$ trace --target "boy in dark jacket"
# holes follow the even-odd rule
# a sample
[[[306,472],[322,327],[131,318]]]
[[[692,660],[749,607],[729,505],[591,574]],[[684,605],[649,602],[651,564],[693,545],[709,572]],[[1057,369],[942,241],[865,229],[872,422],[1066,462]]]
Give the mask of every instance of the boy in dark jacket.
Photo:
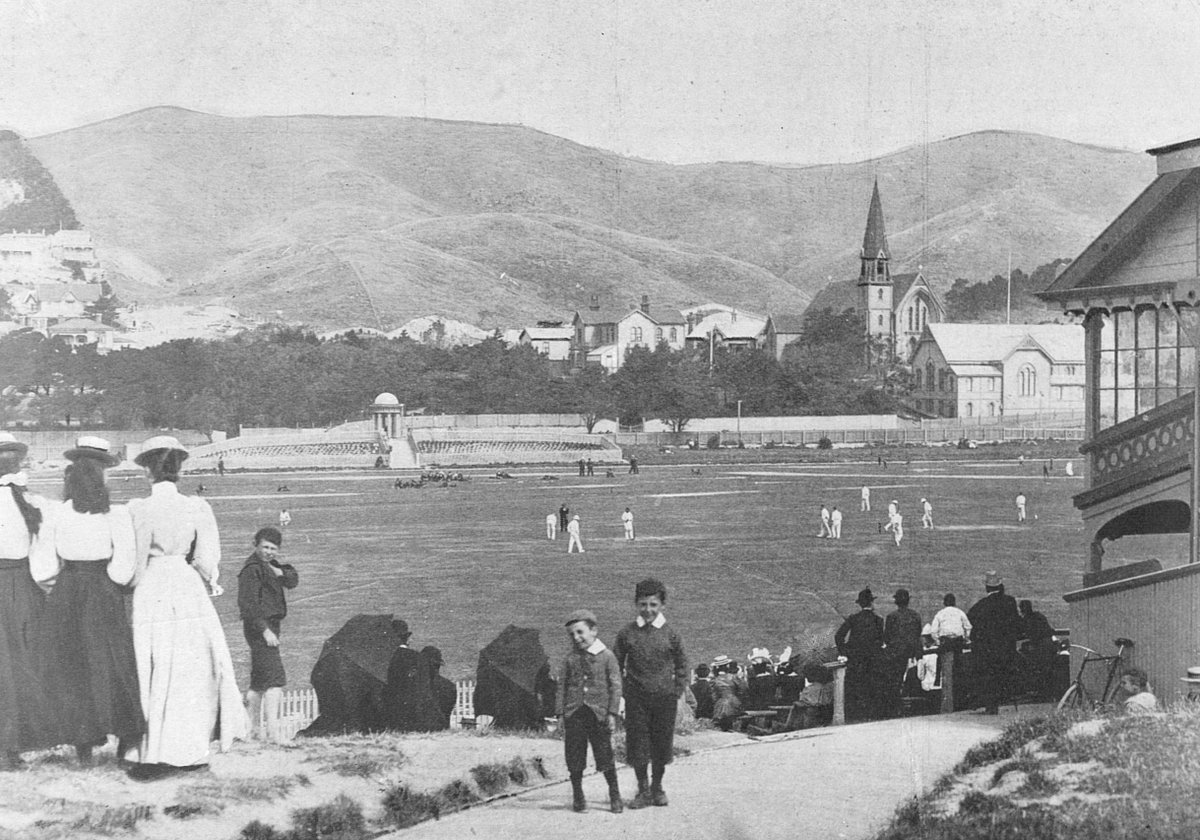
[[[577,813],[587,809],[582,788],[582,775],[586,766],[587,750],[590,741],[597,770],[603,773],[608,784],[611,810],[615,813],[623,812],[623,808],[614,761],[611,737],[616,724],[622,692],[622,682],[616,657],[597,637],[595,616],[590,610],[577,610],[568,617],[565,625],[573,647],[564,658],[557,683],[556,712],[560,728],[564,733],[566,762],[573,790],[573,808]]]
[[[238,602],[244,634],[251,651],[251,682],[247,695],[252,737],[261,737],[260,720],[265,711],[266,739],[272,741],[280,740],[278,721],[282,688],[287,683],[279,649],[279,640],[282,619],[287,615],[285,591],[298,585],[298,574],[292,565],[281,563],[277,557],[283,538],[278,528],[268,526],[260,529],[254,536],[254,551],[238,575]]]
[[[667,623],[661,611],[667,596],[665,586],[657,579],[647,579],[638,583],[635,590],[636,619],[619,631],[614,651],[623,674],[626,709],[627,761],[635,770],[639,791],[630,804],[630,808],[642,808],[650,805],[665,806],[669,803],[661,784],[666,767],[672,761],[674,728],[678,700],[687,686],[688,666],[681,638]],[[647,778],[647,764],[652,766],[652,778]]]

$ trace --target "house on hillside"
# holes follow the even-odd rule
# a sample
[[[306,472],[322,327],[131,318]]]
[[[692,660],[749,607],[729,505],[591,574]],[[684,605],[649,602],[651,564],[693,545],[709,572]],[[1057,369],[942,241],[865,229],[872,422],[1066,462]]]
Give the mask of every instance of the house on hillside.
[[[24,316],[22,323],[27,326],[45,332],[50,325],[62,320],[83,318],[88,307],[100,300],[104,291],[100,284],[84,283],[42,283],[34,286],[37,303],[37,307],[35,311]]]
[[[651,308],[649,295],[643,295],[640,306],[630,309],[602,308],[594,295],[589,309],[576,312],[572,322],[573,339],[571,357],[572,365],[599,364],[611,373],[620,368],[629,349],[639,346],[653,349],[661,343],[674,350],[682,349],[685,343],[687,324],[682,312],[659,307]]]
[[[803,326],[803,317],[798,315],[773,315],[768,317],[765,331],[764,346],[777,360],[781,360],[786,346],[799,339],[801,335]]]
[[[1200,143],[1197,139],[1149,151],[1157,160],[1157,177],[1040,296],[1083,319],[1086,347],[1085,489],[1073,498],[1083,518],[1087,559],[1081,587],[1064,595],[1069,605],[1072,641],[1103,651],[1112,651],[1112,640],[1121,636],[1133,639],[1132,661],[1146,670],[1161,700],[1179,698],[1186,667],[1200,664],[1196,630],[1200,621],[1200,543],[1196,512],[1200,507],[1200,438],[1196,434],[1198,413],[1196,348],[1200,342]]]
[[[731,308],[721,307],[697,319],[689,315],[687,333],[685,338],[686,346],[706,355],[718,349],[724,348],[732,352],[740,352],[764,348],[766,344],[768,318],[763,316]]]
[[[1017,417],[1023,415],[1081,415],[1084,409],[1085,370],[1083,329],[1073,325],[1010,325],[930,323],[925,325],[913,354],[911,407],[929,416],[959,418]]]
[[[90,233],[82,230],[61,230],[48,234],[44,231],[0,234],[0,280],[18,282],[29,285],[57,280],[63,282],[71,280],[73,275],[72,269],[63,263],[73,263],[83,275],[76,272],[74,276],[87,282],[99,282],[103,276]]]
[[[539,353],[551,361],[560,362],[565,362],[570,359],[572,342],[576,332],[571,326],[536,326],[522,329],[516,343],[520,345],[532,346]]]
[[[99,353],[105,354],[114,349],[115,328],[95,320],[84,318],[74,318],[65,320],[48,326],[45,331],[49,338],[61,338],[74,347],[94,345]]]
[[[858,311],[864,330],[864,353],[868,364],[888,364],[893,360],[910,361],[925,326],[945,319],[945,308],[920,270],[911,274],[892,275],[882,204],[877,181],[874,186],[860,255]]]

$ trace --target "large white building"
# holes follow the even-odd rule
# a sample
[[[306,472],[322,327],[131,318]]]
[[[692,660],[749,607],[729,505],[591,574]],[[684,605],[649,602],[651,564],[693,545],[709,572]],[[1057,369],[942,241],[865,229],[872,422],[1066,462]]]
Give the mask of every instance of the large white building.
[[[1009,417],[1033,414],[1082,414],[1084,407],[1085,372],[1084,329],[1074,325],[1011,325],[927,323],[916,346],[912,360],[913,378],[912,407],[925,414],[947,418]]]

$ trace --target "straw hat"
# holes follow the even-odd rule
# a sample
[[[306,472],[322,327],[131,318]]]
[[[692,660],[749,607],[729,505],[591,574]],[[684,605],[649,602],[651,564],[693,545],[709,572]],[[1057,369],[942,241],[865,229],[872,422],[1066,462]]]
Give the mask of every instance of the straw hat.
[[[1200,666],[1192,666],[1187,669],[1187,675],[1180,680],[1189,683],[1200,684]]]
[[[106,467],[114,467],[120,463],[120,459],[110,451],[111,447],[109,441],[101,437],[90,435],[85,435],[77,438],[75,447],[67,450],[62,454],[69,460],[74,461],[84,458],[100,461]]]
[[[762,647],[754,647],[748,657],[750,662],[771,662],[771,658],[769,649]]]
[[[26,455],[28,448],[26,444],[16,439],[11,433],[0,431],[0,452],[11,451],[16,451],[22,458]]]
[[[146,440],[142,446],[142,452],[133,459],[138,465],[146,466],[150,454],[159,450],[167,450],[180,451],[187,457],[187,451],[175,436],[159,435]]]
[[[724,654],[721,654],[714,658],[711,664],[712,669],[722,668],[731,663],[730,657]]]

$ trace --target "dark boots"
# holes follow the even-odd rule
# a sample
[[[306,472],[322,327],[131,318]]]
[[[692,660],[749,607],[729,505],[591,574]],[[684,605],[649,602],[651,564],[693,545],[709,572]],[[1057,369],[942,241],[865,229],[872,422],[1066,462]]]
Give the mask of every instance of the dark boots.
[[[572,775],[570,778],[573,794],[573,803],[572,807],[575,812],[586,812],[587,806],[582,787],[582,776]]]
[[[622,813],[624,809],[624,804],[620,792],[616,769],[611,768],[603,772],[608,785],[610,806],[613,813]]]

